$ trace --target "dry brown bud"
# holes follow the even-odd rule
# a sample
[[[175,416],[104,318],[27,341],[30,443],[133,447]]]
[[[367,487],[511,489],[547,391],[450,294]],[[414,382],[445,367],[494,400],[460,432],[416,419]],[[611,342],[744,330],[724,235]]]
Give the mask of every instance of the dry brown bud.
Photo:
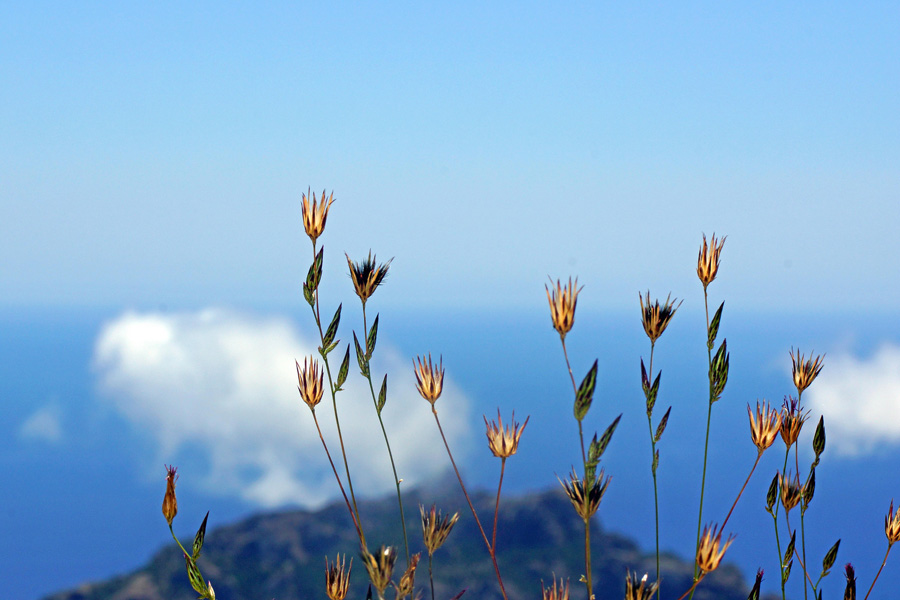
[[[551,311],[552,322],[555,329],[559,332],[560,336],[564,339],[566,334],[572,329],[574,322],[575,311],[577,303],[577,297],[581,289],[577,287],[577,277],[573,285],[572,279],[570,277],[568,284],[563,287],[558,279],[551,295],[551,290],[545,285],[549,304]]]
[[[771,407],[765,401],[761,404],[757,402],[755,416],[748,403],[747,409],[750,421],[751,433],[751,439],[761,453],[770,447],[773,443],[780,430],[782,421],[781,415],[778,411]]]
[[[375,290],[384,280],[388,272],[392,259],[386,263],[380,264],[376,264],[376,257],[370,252],[368,257],[360,263],[355,263],[345,254],[347,259],[351,278],[356,292],[364,305],[370,296],[371,297]]]
[[[721,252],[725,241],[724,237],[719,241],[713,233],[709,246],[705,235],[703,235],[703,243],[699,252],[698,259],[697,274],[705,289],[716,277],[719,265]]]
[[[804,423],[808,419],[809,411],[804,412],[803,407],[799,405],[799,400],[789,396],[784,399],[781,411],[781,424],[780,431],[782,439],[788,448],[797,442]]]
[[[782,504],[785,508],[786,513],[798,505],[802,498],[803,492],[803,488],[800,483],[799,478],[797,475],[792,479],[787,476],[779,475],[779,485]]]
[[[313,410],[320,402],[322,398],[324,390],[323,383],[323,373],[320,369],[318,363],[315,358],[304,358],[304,364],[302,368],[295,359],[295,364],[298,377],[298,389],[304,402]]]
[[[892,545],[900,540],[900,506],[896,512],[894,512],[893,500],[892,499],[888,515],[885,518],[885,533],[889,543]]]
[[[162,512],[170,527],[177,513],[177,502],[175,490],[177,478],[177,467],[165,465],[167,473],[166,478],[166,491],[162,505]]]
[[[397,593],[396,598],[399,600],[411,596],[414,589],[415,573],[420,556],[420,554],[416,553],[410,557],[408,566],[401,578],[399,584],[395,586]]]
[[[498,408],[498,418],[496,423],[492,421],[488,422],[485,416],[483,417],[486,425],[486,434],[491,452],[497,457],[504,458],[514,455],[517,451],[519,440],[527,424],[530,417],[520,426],[514,419],[514,411],[512,418],[512,425],[508,425],[504,428]]]
[[[658,588],[658,582],[647,584],[648,576],[646,573],[638,583],[637,573],[628,572],[626,579],[626,587],[625,600],[650,600],[656,592]]]
[[[823,366],[823,356],[816,356],[814,360],[812,354],[808,360],[798,350],[796,356],[792,348],[790,353],[792,364],[792,374],[794,383],[799,395],[807,388],[808,388],[822,370]]]
[[[541,582],[542,588],[542,600],[569,600],[569,583],[560,578],[558,583],[554,576],[552,587],[545,587],[543,581]]]
[[[346,561],[346,556],[343,557],[338,553],[334,563],[330,565],[327,557],[325,558],[326,570],[326,591],[327,595],[330,600],[344,600],[347,594],[349,586],[350,574],[352,567],[352,557],[348,568]]]
[[[709,527],[705,526],[697,552],[696,563],[699,569],[703,573],[711,572],[717,569],[727,549],[735,538],[731,534],[723,544],[722,539],[722,531],[718,531],[718,526]]]
[[[639,293],[639,298],[641,306],[642,321],[645,332],[653,344],[662,335],[676,311],[680,307],[681,303],[675,304],[677,299],[671,301],[671,293],[661,307],[658,299],[651,305],[649,290],[646,295],[646,305],[643,298]]]
[[[302,213],[304,228],[309,237],[315,245],[317,239],[323,233],[329,209],[333,201],[333,192],[326,201],[324,189],[321,198],[321,203],[317,204],[315,193],[311,194],[312,204],[309,203],[310,196],[307,194],[302,195]]]
[[[362,551],[362,557],[371,582],[378,592],[379,598],[383,598],[384,591],[390,583],[394,565],[397,557],[397,553],[396,549],[390,546],[381,546],[375,555],[371,554],[365,547]]]
[[[574,471],[566,481],[560,481],[578,515],[587,522],[597,511],[609,484],[610,477],[604,478],[604,472],[602,468],[592,483],[588,481],[588,486],[584,485],[584,480],[578,478]]]
[[[417,389],[422,397],[428,401],[433,405],[440,396],[442,391],[444,372],[442,365],[442,356],[438,366],[433,365],[430,353],[426,361],[423,357],[418,357],[414,363],[415,372],[417,383]]]
[[[457,512],[452,515],[444,515],[433,505],[428,513],[425,512],[423,505],[420,505],[420,509],[423,531],[423,540],[430,555],[443,545],[459,518],[459,513]]]

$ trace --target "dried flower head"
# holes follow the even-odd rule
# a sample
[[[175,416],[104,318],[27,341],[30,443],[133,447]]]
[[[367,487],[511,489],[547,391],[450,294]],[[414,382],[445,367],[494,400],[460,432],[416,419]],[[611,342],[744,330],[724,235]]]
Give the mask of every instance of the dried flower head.
[[[415,573],[420,556],[421,554],[417,553],[411,556],[406,570],[402,576],[398,585],[395,586],[397,592],[396,599],[399,600],[411,596],[414,589]]]
[[[604,471],[602,468],[599,473],[587,487],[584,484],[584,480],[579,478],[573,470],[568,479],[560,482],[579,516],[585,520],[589,520],[597,511],[610,482],[610,477],[604,478]]]
[[[571,277],[570,277],[567,285],[562,286],[558,279],[555,288],[551,291],[549,287],[545,286],[550,307],[553,326],[559,333],[564,340],[566,334],[572,329],[574,322],[575,311],[577,303],[577,297],[582,288],[577,288],[577,277],[573,285]]]
[[[162,512],[170,527],[177,513],[177,502],[175,490],[177,478],[177,467],[165,465],[166,471],[166,490],[162,506]]]
[[[798,475],[791,477],[779,474],[779,485],[782,504],[785,508],[786,513],[798,505],[802,498],[803,494],[803,486],[801,486]]]
[[[797,442],[804,423],[809,418],[809,411],[804,412],[803,407],[799,404],[799,400],[789,396],[785,397],[781,411],[781,424],[780,431],[782,439],[788,448]]]
[[[414,362],[415,373],[417,382],[417,389],[422,397],[428,401],[433,405],[440,396],[442,391],[444,372],[441,356],[439,365],[435,366],[432,362],[431,356],[429,353],[427,360],[422,357],[418,357]]]
[[[846,584],[844,596],[844,600],[856,600],[856,578],[854,569],[850,563],[847,563],[845,567],[845,572]]]
[[[326,591],[327,595],[330,600],[344,600],[347,594],[349,586],[350,574],[352,567],[352,557],[348,568],[346,561],[346,556],[342,557],[339,553],[334,563],[330,565],[327,557],[325,558],[326,570]]]
[[[514,411],[512,417],[512,424],[504,427],[498,410],[498,418],[496,423],[492,421],[488,422],[485,416],[483,417],[486,425],[486,435],[489,443],[489,447],[494,456],[504,459],[516,454],[519,440],[527,424],[530,417],[527,417],[524,423],[520,426],[514,419]]]
[[[323,384],[323,373],[320,369],[318,363],[314,358],[309,357],[304,359],[304,364],[302,368],[295,359],[295,364],[298,377],[298,389],[304,402],[312,409],[321,401],[324,389]]]
[[[384,280],[388,272],[392,259],[385,263],[377,265],[376,258],[370,251],[368,257],[360,263],[355,263],[345,254],[349,266],[351,279],[355,290],[364,305],[376,289]]]
[[[397,556],[397,552],[395,548],[390,546],[381,546],[375,555],[371,554],[365,546],[362,550],[361,555],[371,582],[378,592],[379,598],[383,598],[384,591],[390,583],[394,566]]]
[[[894,512],[893,500],[892,499],[888,515],[885,518],[885,533],[889,543],[891,545],[900,541],[900,506],[898,506],[898,511]]]
[[[639,293],[639,298],[641,306],[642,322],[645,331],[652,344],[662,335],[676,311],[680,306],[682,302],[675,303],[678,299],[672,300],[670,293],[661,307],[658,299],[651,305],[649,290],[646,295],[646,305],[643,297]]]
[[[553,587],[545,587],[543,580],[541,581],[542,591],[542,600],[569,600],[569,584],[568,580],[559,579],[558,584],[554,574]]]
[[[317,203],[315,193],[311,194],[312,204],[309,201],[309,193],[302,195],[302,213],[304,228],[314,246],[317,239],[323,233],[329,209],[334,200],[333,191],[326,201],[324,189],[321,196],[321,203]]]
[[[422,523],[424,543],[430,555],[443,545],[459,518],[459,514],[457,511],[452,515],[444,515],[433,505],[428,513],[426,513],[423,505],[420,505],[420,511]]]
[[[751,430],[751,439],[761,453],[770,447],[773,443],[780,430],[782,421],[780,412],[769,405],[764,400],[761,405],[758,400],[755,413],[751,412],[749,403],[747,407]]]
[[[711,528],[707,525],[704,529],[697,552],[696,563],[699,569],[703,573],[708,573],[717,569],[727,549],[734,540],[734,536],[730,535],[724,543],[722,541],[722,531],[719,530],[717,525]]]
[[[703,243],[699,251],[697,273],[705,289],[716,277],[719,265],[721,252],[726,238],[724,237],[718,241],[714,233],[708,245],[705,233],[703,236]]]
[[[792,362],[792,374],[794,383],[799,395],[807,388],[809,387],[822,370],[824,356],[815,356],[814,360],[811,353],[808,360],[798,350],[796,356],[792,348],[790,354]]]
[[[658,581],[648,585],[648,575],[644,574],[640,581],[638,581],[636,572],[632,574],[629,570],[626,577],[626,587],[625,600],[650,600],[656,592],[658,588]]]

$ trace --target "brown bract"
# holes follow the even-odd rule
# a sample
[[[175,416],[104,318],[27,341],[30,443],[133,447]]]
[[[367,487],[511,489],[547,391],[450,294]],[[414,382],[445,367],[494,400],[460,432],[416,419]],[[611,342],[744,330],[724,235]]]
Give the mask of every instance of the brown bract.
[[[783,440],[788,448],[797,442],[803,425],[809,416],[809,411],[804,412],[803,407],[799,405],[799,400],[789,396],[784,399],[781,411],[781,423],[780,432]]]
[[[711,528],[707,525],[704,529],[697,552],[696,563],[701,572],[706,573],[714,571],[719,565],[727,549],[735,539],[731,534],[723,544],[722,539],[722,531],[719,530],[717,525]]]
[[[352,557],[348,568],[346,561],[346,556],[343,557],[338,553],[334,563],[330,565],[327,557],[325,558],[326,570],[326,594],[330,600],[344,600],[347,594],[349,586],[350,574],[352,567]]]
[[[525,422],[520,426],[514,419],[514,411],[512,418],[512,425],[508,425],[504,428],[498,408],[498,418],[496,423],[492,421],[490,422],[484,417],[486,428],[486,434],[491,452],[497,457],[506,458],[515,454],[518,446],[519,440],[527,424],[530,417],[526,418]]]
[[[383,597],[384,591],[390,583],[394,566],[397,556],[397,552],[395,548],[390,546],[381,546],[374,556],[365,547],[361,552],[371,583],[379,591],[379,597]]]
[[[602,468],[596,478],[586,486],[583,480],[578,477],[573,471],[567,480],[560,482],[577,513],[585,521],[589,520],[597,511],[610,482],[610,477],[604,478],[604,472]]]
[[[417,389],[422,397],[428,401],[433,405],[440,396],[442,391],[444,372],[442,365],[442,356],[440,359],[439,365],[435,366],[432,362],[431,356],[429,353],[427,360],[422,357],[417,357],[413,364],[414,366],[417,383]]]
[[[333,201],[333,191],[326,201],[324,189],[321,196],[321,203],[317,204],[315,193],[311,194],[312,201],[311,205],[309,201],[310,196],[307,194],[302,195],[302,213],[304,228],[307,234],[312,241],[314,245],[318,237],[323,233],[329,209]]]
[[[797,475],[792,478],[779,474],[779,483],[781,500],[786,512],[788,512],[798,505],[802,498],[803,490]]]
[[[748,403],[747,408],[750,421],[751,435],[751,439],[761,453],[770,447],[773,443],[780,430],[782,421],[780,412],[771,407],[764,401],[761,405],[758,401],[756,407],[755,416]]]
[[[793,349],[790,352],[792,363],[792,374],[794,383],[799,395],[807,388],[808,388],[822,370],[824,356],[815,356],[814,360],[812,353],[808,360],[798,350],[795,356]]]
[[[895,513],[892,499],[888,515],[885,518],[885,533],[889,543],[891,545],[900,541],[900,506]]]
[[[672,301],[670,293],[662,306],[657,300],[651,305],[649,290],[646,295],[646,305],[643,298],[639,293],[639,298],[641,306],[642,321],[645,332],[653,344],[662,335],[676,311],[680,307],[681,301],[676,305],[677,298]]]
[[[444,515],[433,505],[428,513],[426,513],[423,505],[420,505],[420,511],[422,523],[424,543],[430,555],[443,545],[459,518],[459,513],[457,512],[452,515]]]
[[[355,263],[345,254],[349,266],[351,279],[353,283],[355,291],[361,300],[363,304],[370,298],[376,289],[384,280],[388,272],[392,259],[385,263],[381,264],[377,264],[376,257],[370,252],[368,256],[363,262]]]
[[[639,582],[637,578],[637,573],[628,572],[626,579],[626,585],[625,600],[650,600],[656,592],[658,588],[658,581],[648,585],[648,576],[646,573]]]
[[[724,237],[719,241],[713,233],[708,245],[705,233],[703,236],[703,242],[699,252],[698,259],[697,274],[705,289],[716,277],[719,266],[721,252],[726,238]]]
[[[166,465],[166,490],[162,506],[162,512],[170,527],[177,513],[177,500],[175,490],[177,478],[177,467]]]
[[[545,587],[543,581],[541,582],[542,590],[542,600],[569,600],[569,585],[568,580],[564,581],[561,577],[558,583],[554,576],[552,587]]]
[[[558,279],[551,293],[551,289],[545,285],[546,290],[551,312],[553,326],[559,333],[564,340],[566,334],[572,329],[574,322],[575,311],[577,303],[577,297],[581,289],[577,287],[577,277],[573,285],[571,277],[570,277],[567,285],[562,286]]]
[[[295,361],[298,379],[298,389],[304,402],[313,410],[317,404],[319,404],[322,398],[324,389],[323,384],[323,372],[321,372],[317,361],[313,358],[308,357],[304,359],[304,364],[302,368],[296,360]]]
[[[401,600],[412,595],[414,589],[415,573],[420,556],[420,553],[411,555],[407,569],[401,577],[399,584],[395,586],[397,593],[397,600]]]

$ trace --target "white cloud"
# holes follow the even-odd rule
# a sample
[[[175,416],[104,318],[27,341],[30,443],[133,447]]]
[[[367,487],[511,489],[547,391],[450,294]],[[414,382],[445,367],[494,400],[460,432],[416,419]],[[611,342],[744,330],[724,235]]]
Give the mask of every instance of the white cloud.
[[[55,444],[62,441],[63,435],[60,412],[57,406],[53,405],[49,405],[39,409],[30,415],[21,425],[19,431],[20,437],[24,439],[37,440]]]
[[[886,444],[900,444],[900,347],[885,343],[870,358],[860,359],[848,354],[827,357],[823,371],[806,393],[809,397],[809,406],[814,413],[820,412],[825,419],[828,446],[836,449],[839,453],[852,455],[869,452]]]
[[[301,337],[289,321],[282,318],[258,318],[217,308],[197,312],[173,314],[127,312],[104,326],[97,339],[94,357],[101,391],[119,413],[158,442],[160,462],[174,460],[179,451],[201,447],[207,452],[210,469],[203,480],[208,487],[269,507],[293,503],[315,505],[340,494],[309,411],[298,394],[294,360],[315,353],[316,344]],[[382,333],[373,367],[374,373],[388,372],[388,401],[383,413],[399,475],[407,487],[446,468],[448,460],[441,444],[435,442],[436,430],[429,404],[418,396],[410,358],[403,358],[385,342]],[[394,490],[388,457],[367,384],[358,373],[353,352],[346,390],[338,394],[338,408],[355,490],[371,494]],[[447,409],[440,416],[451,443],[465,435],[468,401],[453,382],[445,378],[445,391],[440,401]],[[343,474],[330,396],[327,392],[316,412],[339,472]],[[349,332],[342,331],[344,340],[331,356],[337,370]]]

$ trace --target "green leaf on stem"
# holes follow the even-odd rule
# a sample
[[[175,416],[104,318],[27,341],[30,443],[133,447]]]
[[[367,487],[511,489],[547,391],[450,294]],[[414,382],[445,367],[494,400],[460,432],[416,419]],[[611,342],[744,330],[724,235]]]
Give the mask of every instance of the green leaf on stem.
[[[368,333],[366,341],[366,358],[371,359],[376,344],[378,328],[379,319],[379,315],[377,313],[375,319]]]
[[[796,535],[796,529],[792,533],[791,540],[788,545],[785,551],[784,557],[782,563],[789,563],[792,559],[795,547]]]
[[[658,443],[667,425],[668,420],[670,415],[671,407],[670,405],[658,425],[654,439],[654,443]]]
[[[354,331],[353,335],[357,358],[359,368],[362,376],[367,377],[369,373],[369,369],[368,360],[365,354],[360,345],[355,333]]]
[[[206,584],[194,560],[185,553],[186,567],[190,583],[192,587],[197,593],[201,594],[201,598],[207,597],[208,591]]]
[[[309,288],[310,292],[316,291],[321,280],[322,274],[323,257],[324,247],[319,250],[319,251],[309,269],[306,279],[305,285]]]
[[[195,536],[192,549],[192,557],[195,561],[199,556],[204,542],[209,512],[207,512],[200,527]]]
[[[302,287],[303,293],[304,298],[311,307],[314,307],[315,303],[315,299],[313,293],[305,282],[304,282]]]
[[[824,452],[826,440],[824,425],[824,417],[821,417],[816,428],[813,440],[813,447],[816,457],[818,463],[818,457]]]
[[[385,374],[379,393],[377,403],[377,411],[379,416],[386,402],[387,392],[387,374]]]
[[[812,468],[808,479],[802,490],[802,501],[801,512],[805,513],[806,510],[814,495],[816,483],[815,468]]]
[[[603,433],[596,445],[596,455],[598,460],[605,451],[620,421],[622,414],[619,414]]]
[[[574,413],[575,417],[579,422],[583,420],[587,413],[591,405],[595,388],[597,376],[598,362],[596,359],[591,368],[580,385],[576,393],[576,397],[574,407]]]
[[[349,370],[349,355],[350,347],[348,343],[345,354],[340,366],[337,379],[336,391],[341,389],[341,387],[345,382],[347,378]]]
[[[340,304],[324,335],[323,341],[323,345],[327,348],[333,344],[339,325],[341,316],[342,304]],[[326,349],[326,354],[329,352]]]
[[[766,500],[767,504],[767,511],[771,514],[777,500],[778,494],[779,480],[778,473],[776,473],[772,480],[772,481],[767,492]]]
[[[709,326],[708,333],[708,341],[707,343],[709,351],[713,349],[716,337],[719,329],[724,303],[723,301],[722,303],[716,312]]]
[[[822,577],[828,575],[836,560],[841,540],[839,538],[837,541],[826,554],[823,560],[823,568]]]

